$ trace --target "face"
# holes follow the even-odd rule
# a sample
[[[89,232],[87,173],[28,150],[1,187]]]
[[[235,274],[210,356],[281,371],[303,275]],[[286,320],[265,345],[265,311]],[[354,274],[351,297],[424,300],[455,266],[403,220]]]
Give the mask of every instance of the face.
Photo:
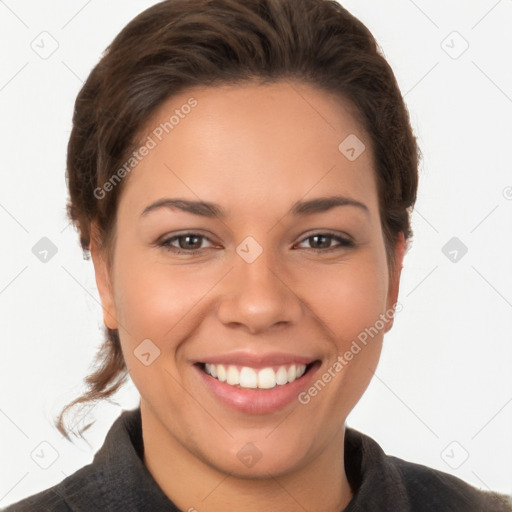
[[[377,188],[370,141],[341,100],[304,84],[280,82],[270,85],[249,85],[191,89],[165,102],[151,120],[141,140],[148,148],[126,178],[118,209],[112,272],[106,270],[104,255],[93,245],[93,258],[107,326],[119,331],[124,356],[131,376],[140,393],[144,423],[167,435],[192,457],[215,469],[244,476],[286,473],[310,464],[329,447],[368,385],[380,356],[383,335],[393,324],[390,310],[396,301],[404,240],[397,249],[397,267],[389,272],[379,214]],[[259,459],[256,464],[246,464],[247,456]]]

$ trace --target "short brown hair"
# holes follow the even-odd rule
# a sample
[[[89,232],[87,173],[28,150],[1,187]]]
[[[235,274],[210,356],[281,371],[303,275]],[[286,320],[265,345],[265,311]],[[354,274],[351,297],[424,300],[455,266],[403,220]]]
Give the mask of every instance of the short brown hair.
[[[87,259],[90,246],[91,221],[99,226],[99,244],[106,249],[109,262],[115,237],[116,211],[124,180],[115,187],[103,198],[96,197],[94,191],[106,183],[136,146],[138,133],[160,104],[174,95],[194,86],[211,86],[252,82],[263,83],[292,79],[337,95],[354,106],[358,118],[371,141],[377,177],[380,213],[389,266],[393,263],[394,247],[401,231],[407,240],[411,238],[410,213],[416,199],[418,176],[418,149],[410,125],[408,113],[393,73],[369,30],[337,2],[326,0],[168,0],[157,4],[134,18],[116,37],[89,76],[76,100],[67,159],[67,177],[69,192],[68,215],[80,233],[80,242]],[[117,330],[106,329],[106,338],[97,355],[95,371],[86,378],[87,392],[72,402],[62,411],[57,424],[60,431],[65,434],[63,418],[69,408],[112,395],[126,379],[126,371]]]

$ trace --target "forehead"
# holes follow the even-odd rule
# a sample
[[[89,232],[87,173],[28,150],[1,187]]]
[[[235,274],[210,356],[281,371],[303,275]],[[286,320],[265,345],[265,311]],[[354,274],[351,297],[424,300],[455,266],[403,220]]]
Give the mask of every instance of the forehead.
[[[370,141],[352,113],[351,105],[342,99],[305,84],[283,81],[272,84],[258,85],[254,84],[191,88],[168,99],[157,109],[141,132],[140,145],[149,148],[130,173],[123,196],[134,207],[167,194],[180,195],[195,199],[200,198],[219,203],[229,201],[232,206],[261,208],[263,199],[288,205],[305,196],[342,193],[366,200],[371,208],[377,204],[376,187]]]

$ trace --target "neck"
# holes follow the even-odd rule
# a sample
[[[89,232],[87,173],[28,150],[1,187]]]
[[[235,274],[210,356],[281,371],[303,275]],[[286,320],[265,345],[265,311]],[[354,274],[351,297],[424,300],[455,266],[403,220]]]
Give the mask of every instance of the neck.
[[[227,510],[243,510],[249,512],[255,512],[265,510],[279,510],[283,512],[295,512],[299,510],[314,510],[318,512],[342,512],[353,496],[346,476],[344,464],[344,427],[338,430],[319,455],[307,465],[283,474],[268,474],[257,479],[239,477],[231,473],[224,473],[193,454],[185,447],[167,430],[141,401],[144,449],[144,462],[149,471],[162,490],[179,509],[188,512],[223,512]]]

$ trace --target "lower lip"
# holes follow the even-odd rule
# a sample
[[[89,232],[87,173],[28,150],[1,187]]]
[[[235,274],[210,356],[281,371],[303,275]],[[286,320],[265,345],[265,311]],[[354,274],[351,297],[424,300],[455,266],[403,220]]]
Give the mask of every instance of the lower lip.
[[[198,365],[194,365],[195,369],[199,374],[206,387],[224,404],[241,412],[252,414],[268,414],[281,410],[291,403],[298,400],[298,396],[304,389],[308,387],[314,375],[320,366],[320,362],[316,361],[311,367],[303,376],[291,383],[283,385],[277,385],[273,388],[269,389],[250,389],[234,387],[211,376],[204,372]]]

